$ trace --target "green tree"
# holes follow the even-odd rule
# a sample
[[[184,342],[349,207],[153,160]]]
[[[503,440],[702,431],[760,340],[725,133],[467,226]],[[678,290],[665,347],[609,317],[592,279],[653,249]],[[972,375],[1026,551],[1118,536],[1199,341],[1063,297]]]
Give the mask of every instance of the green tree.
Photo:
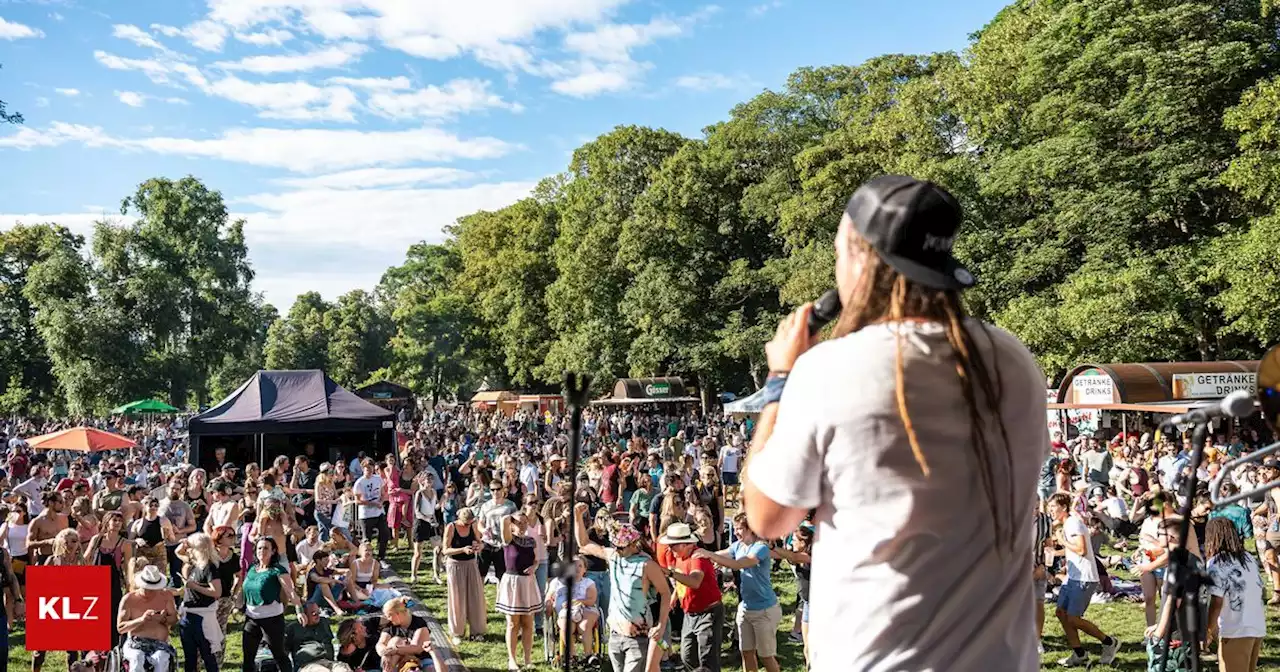
[[[451,232],[456,240],[460,266],[456,281],[457,291],[472,298],[475,313],[493,346],[499,351],[508,380],[516,386],[529,386],[540,382],[538,370],[545,360],[554,336],[546,317],[546,291],[557,275],[551,252],[557,234],[558,213],[546,185],[541,196],[530,197],[495,212],[480,212],[461,218]]]
[[[329,346],[330,338],[326,315],[333,308],[316,292],[308,292],[298,296],[286,316],[270,323],[267,331],[264,348],[266,368],[275,370],[328,369]]]
[[[626,321],[618,308],[633,274],[618,258],[619,238],[636,202],[665,160],[688,141],[675,133],[639,127],[618,127],[576,150],[555,203],[560,214],[559,234],[553,247],[557,276],[547,291],[548,318],[556,338],[540,371],[543,378],[556,381],[564,370],[593,372],[601,389],[629,370],[628,355],[636,326]]]
[[[1128,355],[1133,358],[1214,359],[1234,350],[1222,341],[1223,315],[1210,298],[1223,289],[1210,271],[1204,251],[1221,231],[1242,228],[1248,214],[1221,179],[1236,150],[1237,134],[1223,124],[1223,115],[1257,79],[1277,66],[1275,21],[1262,17],[1256,0],[1158,2],[1061,0],[1054,2],[1016,1],[978,34],[967,55],[967,67],[946,83],[964,122],[965,141],[978,165],[980,196],[965,245],[981,282],[969,298],[976,308],[1029,339],[1048,329],[1055,337],[1042,338],[1038,352],[1049,366]],[[1095,322],[1118,319],[1124,326],[1103,334]],[[1151,283],[1162,277],[1167,289],[1157,292]]]
[[[255,298],[249,287],[253,276],[248,262],[242,221],[230,221],[221,193],[209,189],[193,176],[176,180],[157,177],[141,184],[135,193],[122,201],[121,214],[135,213],[140,219],[126,226],[97,225],[94,236],[95,282],[98,297],[131,318],[130,335],[146,352],[146,369],[156,374],[159,386],[175,406],[184,407],[192,392],[198,405],[208,401],[209,378],[228,352],[240,350],[253,339],[256,328],[253,305]]]
[[[411,387],[419,395],[431,398],[433,403],[450,393],[456,395],[491,370],[492,361],[483,355],[494,351],[485,341],[482,328],[472,309],[473,299],[454,290],[462,260],[454,244],[436,245],[420,243],[411,246],[403,265],[388,270],[380,284],[379,295],[391,298],[394,335],[391,341],[393,377]]]
[[[340,385],[354,387],[366,380],[371,372],[387,365],[387,347],[391,332],[391,325],[375,304],[373,295],[363,290],[354,290],[339,297],[336,303],[324,314],[325,330],[328,336],[327,372]]]
[[[137,320],[111,302],[105,301],[94,290],[94,270],[81,254],[78,245],[56,245],[45,258],[31,266],[23,294],[35,309],[35,324],[65,398],[67,410],[74,414],[102,414],[123,399],[132,400],[152,393],[156,383],[145,365],[145,352],[140,342],[132,338]]]
[[[23,393],[12,398],[31,405],[20,410],[33,410],[59,404],[57,384],[44,340],[36,327],[36,307],[28,297],[26,290],[30,273],[36,265],[58,253],[79,254],[84,243],[83,238],[56,224],[19,225],[0,233],[0,368],[0,380],[15,382]]]

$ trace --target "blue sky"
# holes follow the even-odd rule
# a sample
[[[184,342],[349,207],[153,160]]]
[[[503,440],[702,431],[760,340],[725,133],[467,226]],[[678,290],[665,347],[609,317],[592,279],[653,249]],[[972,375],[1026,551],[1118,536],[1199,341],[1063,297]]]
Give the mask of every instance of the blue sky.
[[[900,3],[865,0],[755,0],[708,3],[647,0],[0,0],[0,99],[27,118],[25,126],[0,128],[0,227],[54,220],[86,234],[104,217],[123,223],[117,204],[147,177],[195,175],[223,193],[234,215],[245,218],[257,289],[284,312],[299,292],[314,290],[331,299],[352,288],[368,288],[418,240],[439,241],[443,227],[472,210],[499,208],[526,195],[539,178],[564,170],[573,148],[619,124],[650,125],[696,136],[704,126],[725,118],[731,107],[766,88],[778,88],[798,66],[861,62],[874,55],[958,49],[1006,3],[989,0],[917,0],[906,13]]]

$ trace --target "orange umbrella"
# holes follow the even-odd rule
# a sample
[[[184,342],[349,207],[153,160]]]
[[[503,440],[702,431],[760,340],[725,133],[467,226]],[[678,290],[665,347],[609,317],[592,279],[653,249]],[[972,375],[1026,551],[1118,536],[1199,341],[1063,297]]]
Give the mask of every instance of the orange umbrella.
[[[60,449],[87,452],[93,452],[129,448],[138,446],[135,442],[123,436],[94,428],[77,427],[44,435],[27,440],[27,445],[36,450]]]

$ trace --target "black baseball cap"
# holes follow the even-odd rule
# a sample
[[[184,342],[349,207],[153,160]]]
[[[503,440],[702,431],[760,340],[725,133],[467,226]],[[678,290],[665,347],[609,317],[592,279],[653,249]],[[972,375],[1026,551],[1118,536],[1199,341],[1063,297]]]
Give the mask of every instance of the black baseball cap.
[[[947,290],[962,290],[972,286],[976,278],[952,255],[952,247],[963,217],[961,207],[955,197],[939,185],[907,176],[886,175],[869,180],[857,190],[845,208],[858,234],[867,240],[883,261],[911,281],[932,288]]]

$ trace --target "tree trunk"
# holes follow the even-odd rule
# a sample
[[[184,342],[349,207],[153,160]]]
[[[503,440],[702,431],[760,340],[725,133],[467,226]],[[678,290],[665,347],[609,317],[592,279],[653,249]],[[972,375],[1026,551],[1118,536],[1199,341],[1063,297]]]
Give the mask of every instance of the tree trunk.
[[[700,394],[702,410],[703,416],[707,415],[714,399],[712,387],[709,376],[700,372],[695,375]]]

